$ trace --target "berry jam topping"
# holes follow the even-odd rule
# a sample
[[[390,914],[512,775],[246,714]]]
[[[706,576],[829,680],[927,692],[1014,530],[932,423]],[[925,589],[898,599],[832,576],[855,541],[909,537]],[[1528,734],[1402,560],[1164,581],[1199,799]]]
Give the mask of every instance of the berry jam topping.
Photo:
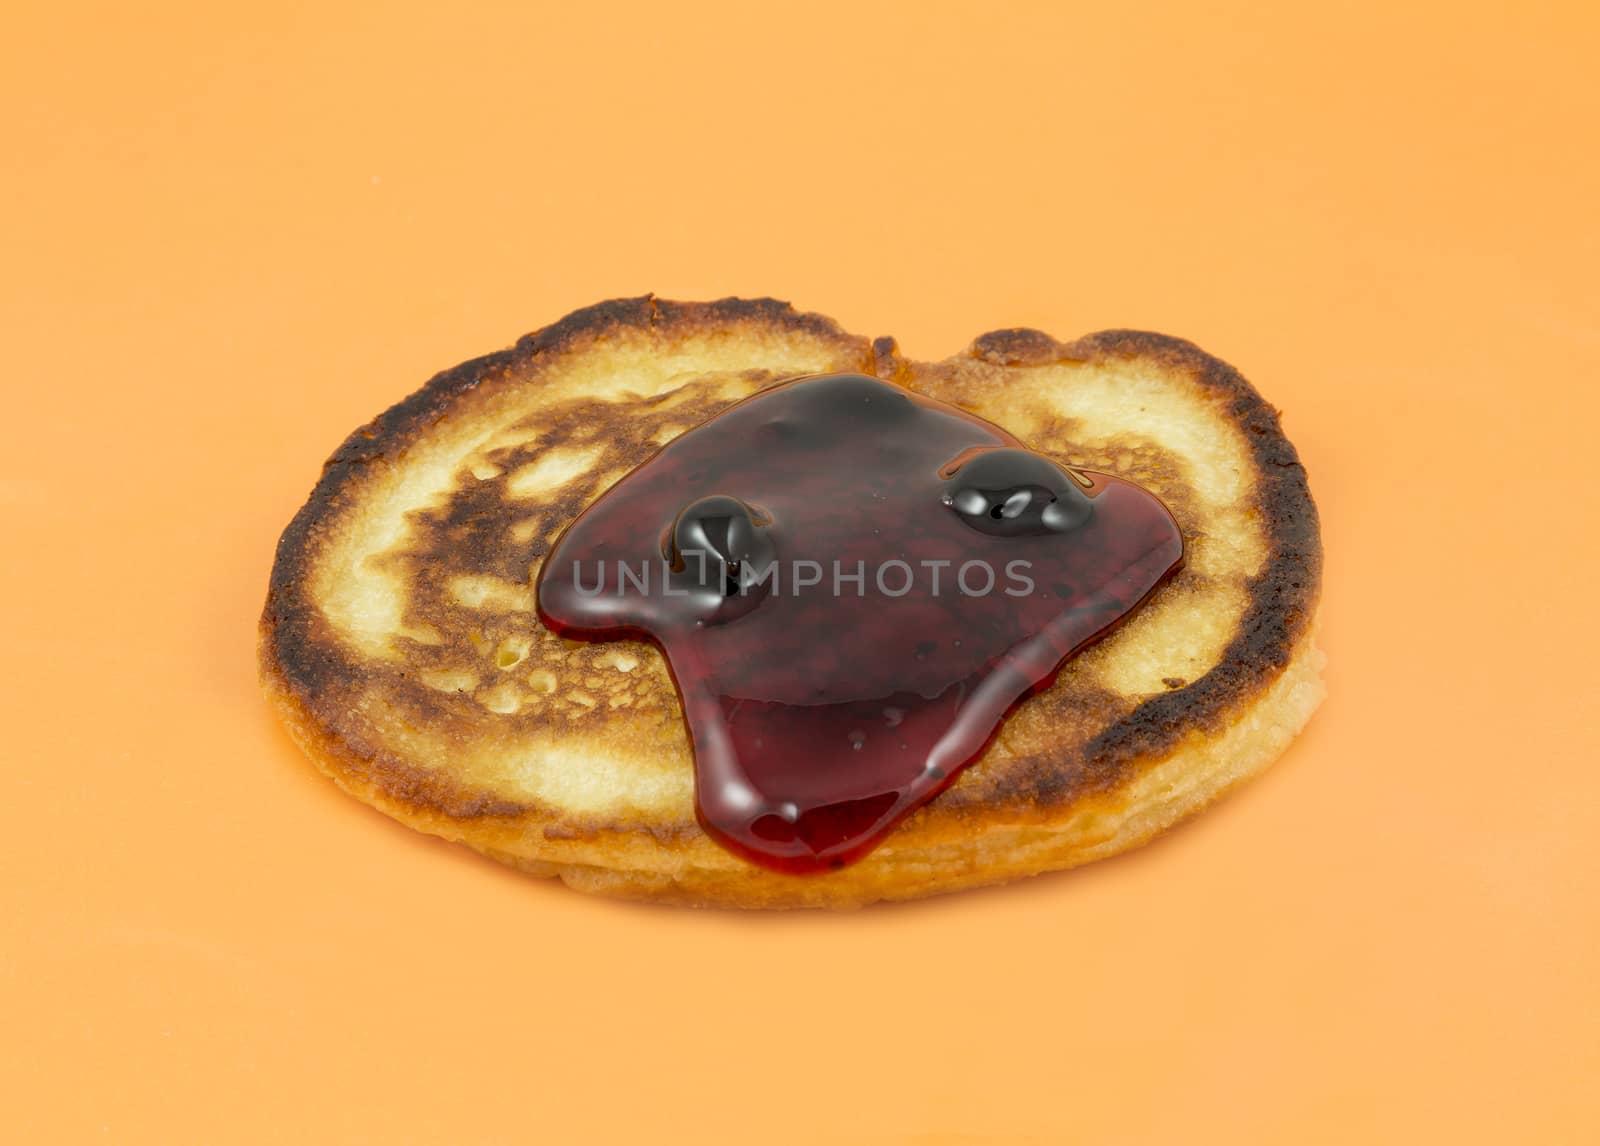
[[[1066,468],[1027,449],[1003,430],[955,408],[866,375],[831,375],[794,380],[757,394],[677,438],[605,493],[566,530],[544,563],[537,585],[540,616],[562,636],[599,639],[644,635],[663,648],[680,694],[695,758],[698,819],[714,839],[758,864],[795,874],[837,868],[865,856],[905,816],[940,792],[985,746],[1014,702],[1051,681],[1065,660],[1116,626],[1182,565],[1184,549],[1179,527],[1158,498],[1123,478]]]

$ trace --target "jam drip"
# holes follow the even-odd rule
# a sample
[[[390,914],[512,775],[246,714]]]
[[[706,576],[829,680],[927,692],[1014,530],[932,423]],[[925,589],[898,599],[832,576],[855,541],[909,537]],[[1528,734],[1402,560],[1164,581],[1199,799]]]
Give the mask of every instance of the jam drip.
[[[858,374],[799,379],[761,392],[675,439],[598,499],[558,540],[537,580],[540,616],[554,632],[571,637],[649,636],[663,648],[680,694],[695,756],[698,816],[707,831],[733,851],[769,868],[798,873],[839,867],[865,856],[901,818],[945,788],[982,749],[1016,700],[1050,681],[1066,659],[1114,627],[1182,564],[1184,549],[1179,528],[1158,498],[1125,479],[1061,467],[990,423],[891,383]]]

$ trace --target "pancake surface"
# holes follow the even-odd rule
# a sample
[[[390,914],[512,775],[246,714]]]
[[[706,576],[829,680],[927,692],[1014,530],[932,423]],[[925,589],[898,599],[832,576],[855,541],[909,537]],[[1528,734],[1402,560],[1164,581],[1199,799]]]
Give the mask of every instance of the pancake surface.
[[[1303,470],[1272,409],[1235,371],[1183,341],[1117,330],[1062,344],[1034,330],[994,331],[944,363],[907,362],[890,339],[866,340],[771,300],[681,304],[646,298],[600,304],[444,374],[346,439],[280,542],[260,632],[262,683],[297,744],[341,787],[405,823],[587,891],[731,906],[843,906],[938,893],[1071,866],[1134,847],[1271,762],[1305,723],[1323,696],[1313,630],[1322,561],[1317,520]],[[661,654],[647,642],[561,640],[537,621],[532,584],[557,535],[583,508],[667,441],[740,399],[796,374],[873,373],[981,415],[1063,464],[1129,477],[1163,498],[1186,533],[1188,565],[1113,634],[1067,663],[1054,684],[1017,705],[984,753],[859,864],[826,875],[790,876],[761,869],[719,848],[695,823],[692,761],[674,687]]]

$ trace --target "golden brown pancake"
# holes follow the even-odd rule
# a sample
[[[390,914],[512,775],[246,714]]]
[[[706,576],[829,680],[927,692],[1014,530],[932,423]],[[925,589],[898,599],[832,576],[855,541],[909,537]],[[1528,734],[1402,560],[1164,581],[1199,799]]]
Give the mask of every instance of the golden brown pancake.
[[[934,894],[1077,865],[1135,847],[1273,761],[1307,721],[1323,695],[1314,631],[1322,561],[1317,518],[1303,468],[1274,411],[1236,371],[1184,341],[1137,331],[1106,331],[1063,344],[1035,330],[993,331],[939,364],[907,361],[888,337],[870,341],[773,299],[678,304],[649,297],[598,304],[443,374],[348,437],[280,541],[259,634],[262,684],[297,744],[340,787],[404,823],[585,891],[725,906],[848,906]],[[1014,708],[986,750],[939,796],[909,816],[865,860],[833,873],[798,876],[763,869],[720,848],[695,821],[692,757],[672,681],[659,651],[644,641],[567,641],[540,626],[533,582],[557,535],[588,504],[669,440],[754,392],[796,375],[856,371],[895,381],[988,418],[1062,464],[1129,477],[1161,497],[1184,530],[1187,565],[1111,635],[1068,662],[1054,683]]]

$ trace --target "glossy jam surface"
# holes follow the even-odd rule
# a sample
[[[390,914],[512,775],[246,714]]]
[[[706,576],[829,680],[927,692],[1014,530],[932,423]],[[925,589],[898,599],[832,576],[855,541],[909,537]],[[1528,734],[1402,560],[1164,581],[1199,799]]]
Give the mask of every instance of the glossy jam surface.
[[[699,819],[724,846],[764,866],[797,873],[835,868],[863,857],[906,814],[938,793],[979,753],[1017,699],[1051,680],[1065,660],[1127,616],[1183,562],[1182,534],[1162,503],[1140,487],[1113,476],[1065,470],[988,422],[890,383],[859,375],[832,375],[787,382],[744,401],[677,438],[598,499],[560,538],[539,574],[538,601],[544,623],[563,636],[598,638],[645,634],[663,648],[678,688],[693,746]]]

